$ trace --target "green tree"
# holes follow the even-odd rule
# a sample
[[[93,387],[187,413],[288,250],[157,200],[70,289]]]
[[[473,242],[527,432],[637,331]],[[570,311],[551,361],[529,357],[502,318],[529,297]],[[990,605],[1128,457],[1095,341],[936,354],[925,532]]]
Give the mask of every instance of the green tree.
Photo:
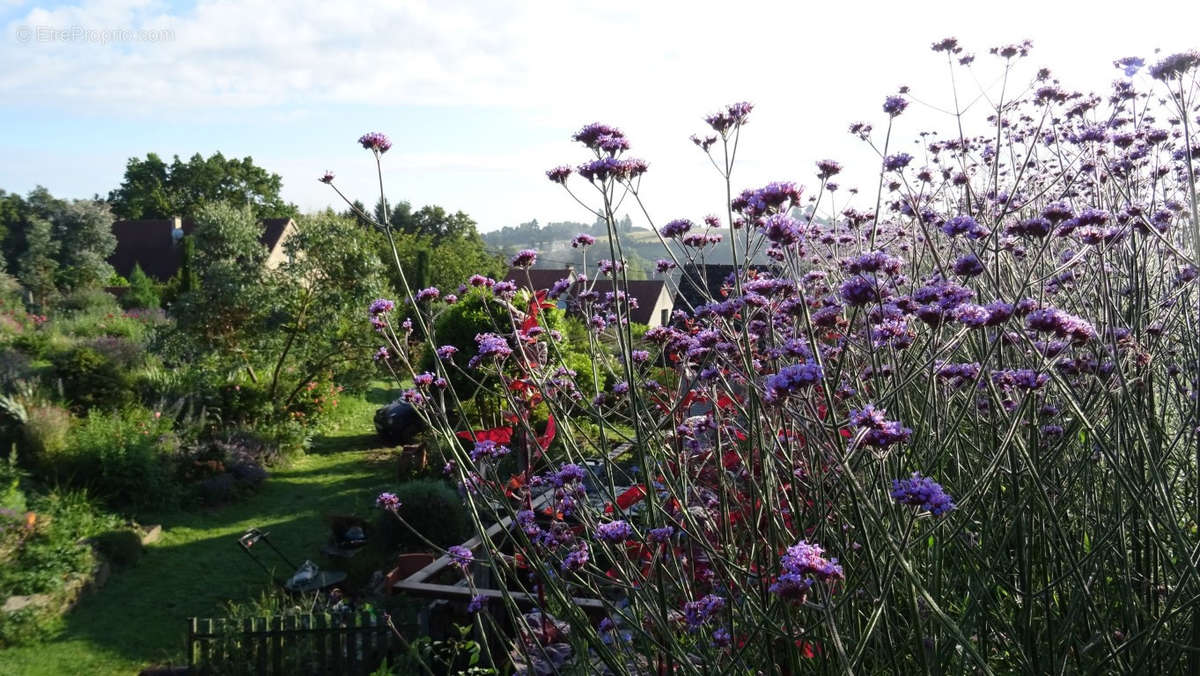
[[[264,309],[268,306],[272,291],[263,266],[268,252],[259,240],[260,225],[250,207],[234,207],[222,202],[199,207],[195,216],[196,227],[192,235],[195,239],[194,267],[199,288],[180,295],[172,309],[180,332],[189,337],[181,346],[181,357],[190,360],[218,354],[236,358],[236,363],[245,369],[252,381],[258,382],[252,358],[254,336],[264,330]]]
[[[418,289],[416,280],[421,263],[420,256],[429,256],[429,284],[450,293],[476,273],[494,277],[502,275],[506,268],[503,259],[488,252],[478,235],[445,239],[436,244],[430,236],[400,234],[394,236],[398,256],[402,267],[414,292]],[[402,292],[403,286],[396,270],[391,251],[386,241],[382,241],[383,250],[382,256],[387,265],[392,288],[398,293]]]
[[[195,268],[195,239],[191,236],[185,236],[182,241],[181,258],[181,263],[177,274],[180,276],[179,289],[179,293],[187,293],[196,290],[199,286],[199,280]]]
[[[5,270],[11,271],[16,269],[20,253],[24,251],[23,230],[21,224],[25,210],[24,200],[18,194],[10,193],[0,190],[0,250],[3,254],[3,263]]]
[[[102,285],[114,272],[107,262],[117,243],[112,232],[112,216],[106,204],[92,200],[65,200],[53,197],[44,187],[38,186],[23,199],[17,195],[0,193],[0,230],[4,234],[3,246],[5,267],[10,270],[22,270],[22,262],[32,245],[39,248],[32,258],[49,254],[54,260],[55,290],[69,292],[75,289]],[[26,276],[31,275],[30,264],[44,273],[48,268],[45,261],[37,264],[26,260],[24,267]],[[46,248],[44,228],[48,223],[53,247]],[[47,280],[42,279],[38,282],[44,287]]]
[[[24,222],[25,227],[24,231],[25,249],[19,259],[17,269],[17,278],[33,295],[35,304],[44,307],[49,299],[56,291],[55,278],[59,266],[56,258],[58,251],[58,245],[53,239],[51,223],[44,218],[33,216]]]
[[[420,249],[416,251],[414,265],[413,280],[410,280],[413,285],[416,289],[428,288],[432,283],[432,278],[430,266],[430,253],[428,249]]]
[[[205,204],[223,202],[233,206],[249,208],[257,219],[295,216],[297,212],[295,205],[284,202],[280,194],[282,183],[280,176],[255,165],[251,157],[227,158],[218,152],[207,158],[197,153],[184,162],[177,155],[169,165],[154,153],[148,154],[145,159],[132,158],[128,161],[123,182],[118,188],[110,192],[108,198],[114,212],[119,218],[130,219],[166,218],[176,216],[194,219]]]
[[[280,405],[289,405],[305,386],[327,371],[337,372],[343,381],[350,380],[371,363],[370,356],[377,344],[364,319],[363,300],[381,294],[385,285],[385,268],[378,255],[378,234],[355,228],[351,221],[330,213],[299,218],[297,234],[283,242],[289,259],[271,274],[267,329],[259,338],[259,352],[264,360],[273,364],[268,388],[269,396]]]
[[[115,250],[116,240],[112,230],[113,218],[107,203],[88,200],[58,201],[48,216],[52,226],[52,235],[59,248],[57,257],[59,265],[58,286],[61,291],[68,292],[76,289],[99,287],[115,272],[107,260]]]
[[[160,292],[155,282],[146,275],[138,263],[134,268],[130,274],[128,284],[128,290],[120,297],[121,305],[127,309],[136,308],[158,308],[162,302]]]

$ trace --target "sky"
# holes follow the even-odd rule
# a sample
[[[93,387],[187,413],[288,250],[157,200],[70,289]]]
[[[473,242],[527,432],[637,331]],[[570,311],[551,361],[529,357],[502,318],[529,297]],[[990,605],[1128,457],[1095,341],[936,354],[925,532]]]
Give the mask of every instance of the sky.
[[[384,181],[389,198],[465,211],[486,230],[530,221],[592,221],[591,215],[544,176],[545,169],[588,159],[570,135],[584,124],[598,120],[621,128],[632,142],[631,154],[650,163],[641,187],[651,224],[722,211],[725,185],[688,137],[705,131],[704,116],[738,100],[756,104],[739,147],[734,190],[782,179],[815,186],[813,162],[832,157],[848,167],[842,183],[873,194],[877,160],[871,149],[845,131],[855,119],[886,127],[881,101],[902,86],[911,86],[913,105],[897,122],[893,149],[913,142],[922,128],[952,129],[950,78],[944,57],[930,52],[930,43],[952,35],[980,58],[957,81],[962,100],[973,103],[967,118],[981,123],[1000,88],[1000,60],[987,54],[989,47],[1031,39],[1035,48],[1013,79],[1025,84],[1037,68],[1047,66],[1069,88],[1104,90],[1118,75],[1113,60],[1200,48],[1200,2],[943,1],[806,3],[792,2],[458,0],[349,2],[238,0],[104,0],[56,3],[0,0],[0,189],[24,194],[38,184],[63,197],[102,195],[119,185],[127,158],[146,154],[247,156],[283,178],[283,196],[306,212],[341,203],[317,178],[331,170],[343,191],[370,204],[379,196],[374,161],[355,141],[368,130],[387,133],[395,145],[384,157]]]

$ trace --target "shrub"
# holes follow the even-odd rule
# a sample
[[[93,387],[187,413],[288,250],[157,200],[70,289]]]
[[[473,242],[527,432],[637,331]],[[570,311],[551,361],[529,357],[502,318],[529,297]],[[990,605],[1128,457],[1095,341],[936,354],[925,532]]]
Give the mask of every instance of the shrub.
[[[9,383],[27,378],[32,372],[32,361],[28,355],[21,351],[8,347],[0,349],[0,383]]]
[[[272,415],[272,402],[266,387],[260,383],[239,380],[221,384],[217,389],[217,412],[224,424],[231,426],[250,424],[270,419]]]
[[[128,288],[120,298],[120,303],[123,308],[128,309],[138,308],[142,309],[157,308],[161,305],[161,297],[157,284],[146,275],[139,265],[135,264],[128,281]]]
[[[234,463],[229,466],[229,472],[236,482],[241,486],[251,490],[258,490],[268,477],[267,471],[255,461],[244,461]]]
[[[254,428],[252,432],[253,436],[262,441],[268,459],[260,464],[267,465],[285,465],[305,454],[310,446],[312,441],[311,433],[305,425],[295,420],[281,420],[262,424]]]
[[[23,512],[26,508],[26,500],[25,495],[21,488],[21,479],[23,474],[17,466],[16,453],[10,453],[8,460],[0,459],[0,509],[15,513]]]
[[[133,390],[129,377],[117,363],[88,347],[76,347],[58,355],[52,360],[53,376],[61,382],[63,392],[76,411],[81,413],[94,408],[109,410],[119,408],[132,400]]]
[[[64,408],[54,405],[35,405],[27,408],[25,421],[22,427],[25,455],[31,465],[41,467],[50,467],[59,459],[67,449],[73,422],[70,412]]]
[[[53,492],[32,499],[30,506],[39,516],[33,531],[26,530],[18,521],[7,529],[0,523],[0,532],[5,538],[20,537],[19,547],[0,547],[0,598],[16,595],[48,594],[51,600],[47,605],[27,608],[16,614],[0,613],[0,647],[16,645],[42,640],[52,635],[61,625],[60,615],[90,577],[96,563],[92,547],[83,540],[120,526],[120,519],[103,512],[82,492]]]
[[[233,501],[237,494],[237,486],[234,477],[229,473],[222,473],[206,478],[197,484],[198,493],[204,504],[210,507],[217,507],[222,506]]]
[[[92,411],[76,428],[65,451],[47,471],[68,484],[85,488],[114,507],[139,507],[165,505],[173,495],[171,452],[175,445],[170,422],[144,408],[131,407],[118,412]]]
[[[468,516],[456,491],[441,479],[423,479],[400,484],[394,492],[401,502],[399,513],[407,527],[402,526],[389,511],[381,514],[377,522],[377,532],[387,547],[394,548],[399,546],[420,548],[426,546],[423,539],[414,534],[414,530],[426,539],[441,547],[457,544],[465,539],[470,531]]]
[[[128,370],[136,367],[141,364],[144,358],[144,351],[141,344],[125,337],[104,335],[88,339],[81,342],[81,346],[94,352],[121,370]]]
[[[143,547],[140,534],[130,529],[117,529],[98,534],[92,538],[97,549],[102,556],[116,566],[128,567],[137,563],[143,553]]]
[[[54,304],[53,312],[68,314],[85,312],[90,314],[101,313],[120,314],[120,308],[116,298],[110,293],[100,288],[85,288],[73,291],[60,297]]]

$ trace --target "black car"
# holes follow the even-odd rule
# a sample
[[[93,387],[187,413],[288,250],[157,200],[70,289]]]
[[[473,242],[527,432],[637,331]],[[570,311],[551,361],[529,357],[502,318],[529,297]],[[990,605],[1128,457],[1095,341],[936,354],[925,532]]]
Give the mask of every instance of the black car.
[[[396,445],[410,443],[416,435],[424,429],[424,423],[411,404],[401,400],[397,400],[376,410],[374,420],[377,433],[387,444]]]

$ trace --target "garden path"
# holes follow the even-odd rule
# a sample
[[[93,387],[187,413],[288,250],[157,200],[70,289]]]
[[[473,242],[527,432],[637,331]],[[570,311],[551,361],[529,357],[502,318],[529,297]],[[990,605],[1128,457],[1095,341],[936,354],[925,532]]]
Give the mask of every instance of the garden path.
[[[66,630],[42,644],[0,651],[0,676],[58,676],[62,674],[134,674],[149,663],[180,663],[183,658],[186,618],[219,616],[223,602],[250,600],[270,586],[265,574],[238,549],[235,538],[251,526],[270,531],[273,542],[296,564],[309,557],[320,564],[319,551],[328,534],[324,516],[335,513],[367,513],[377,492],[390,484],[392,466],[372,460],[376,446],[371,416],[375,403],[345,396],[338,418],[344,421],[335,432],[315,438],[311,451],[288,468],[276,470],[258,494],[217,510],[200,509],[171,512],[141,519],[145,523],[163,523],[163,538],[150,546],[136,567],[113,574],[104,588],[84,598],[68,617]]]

